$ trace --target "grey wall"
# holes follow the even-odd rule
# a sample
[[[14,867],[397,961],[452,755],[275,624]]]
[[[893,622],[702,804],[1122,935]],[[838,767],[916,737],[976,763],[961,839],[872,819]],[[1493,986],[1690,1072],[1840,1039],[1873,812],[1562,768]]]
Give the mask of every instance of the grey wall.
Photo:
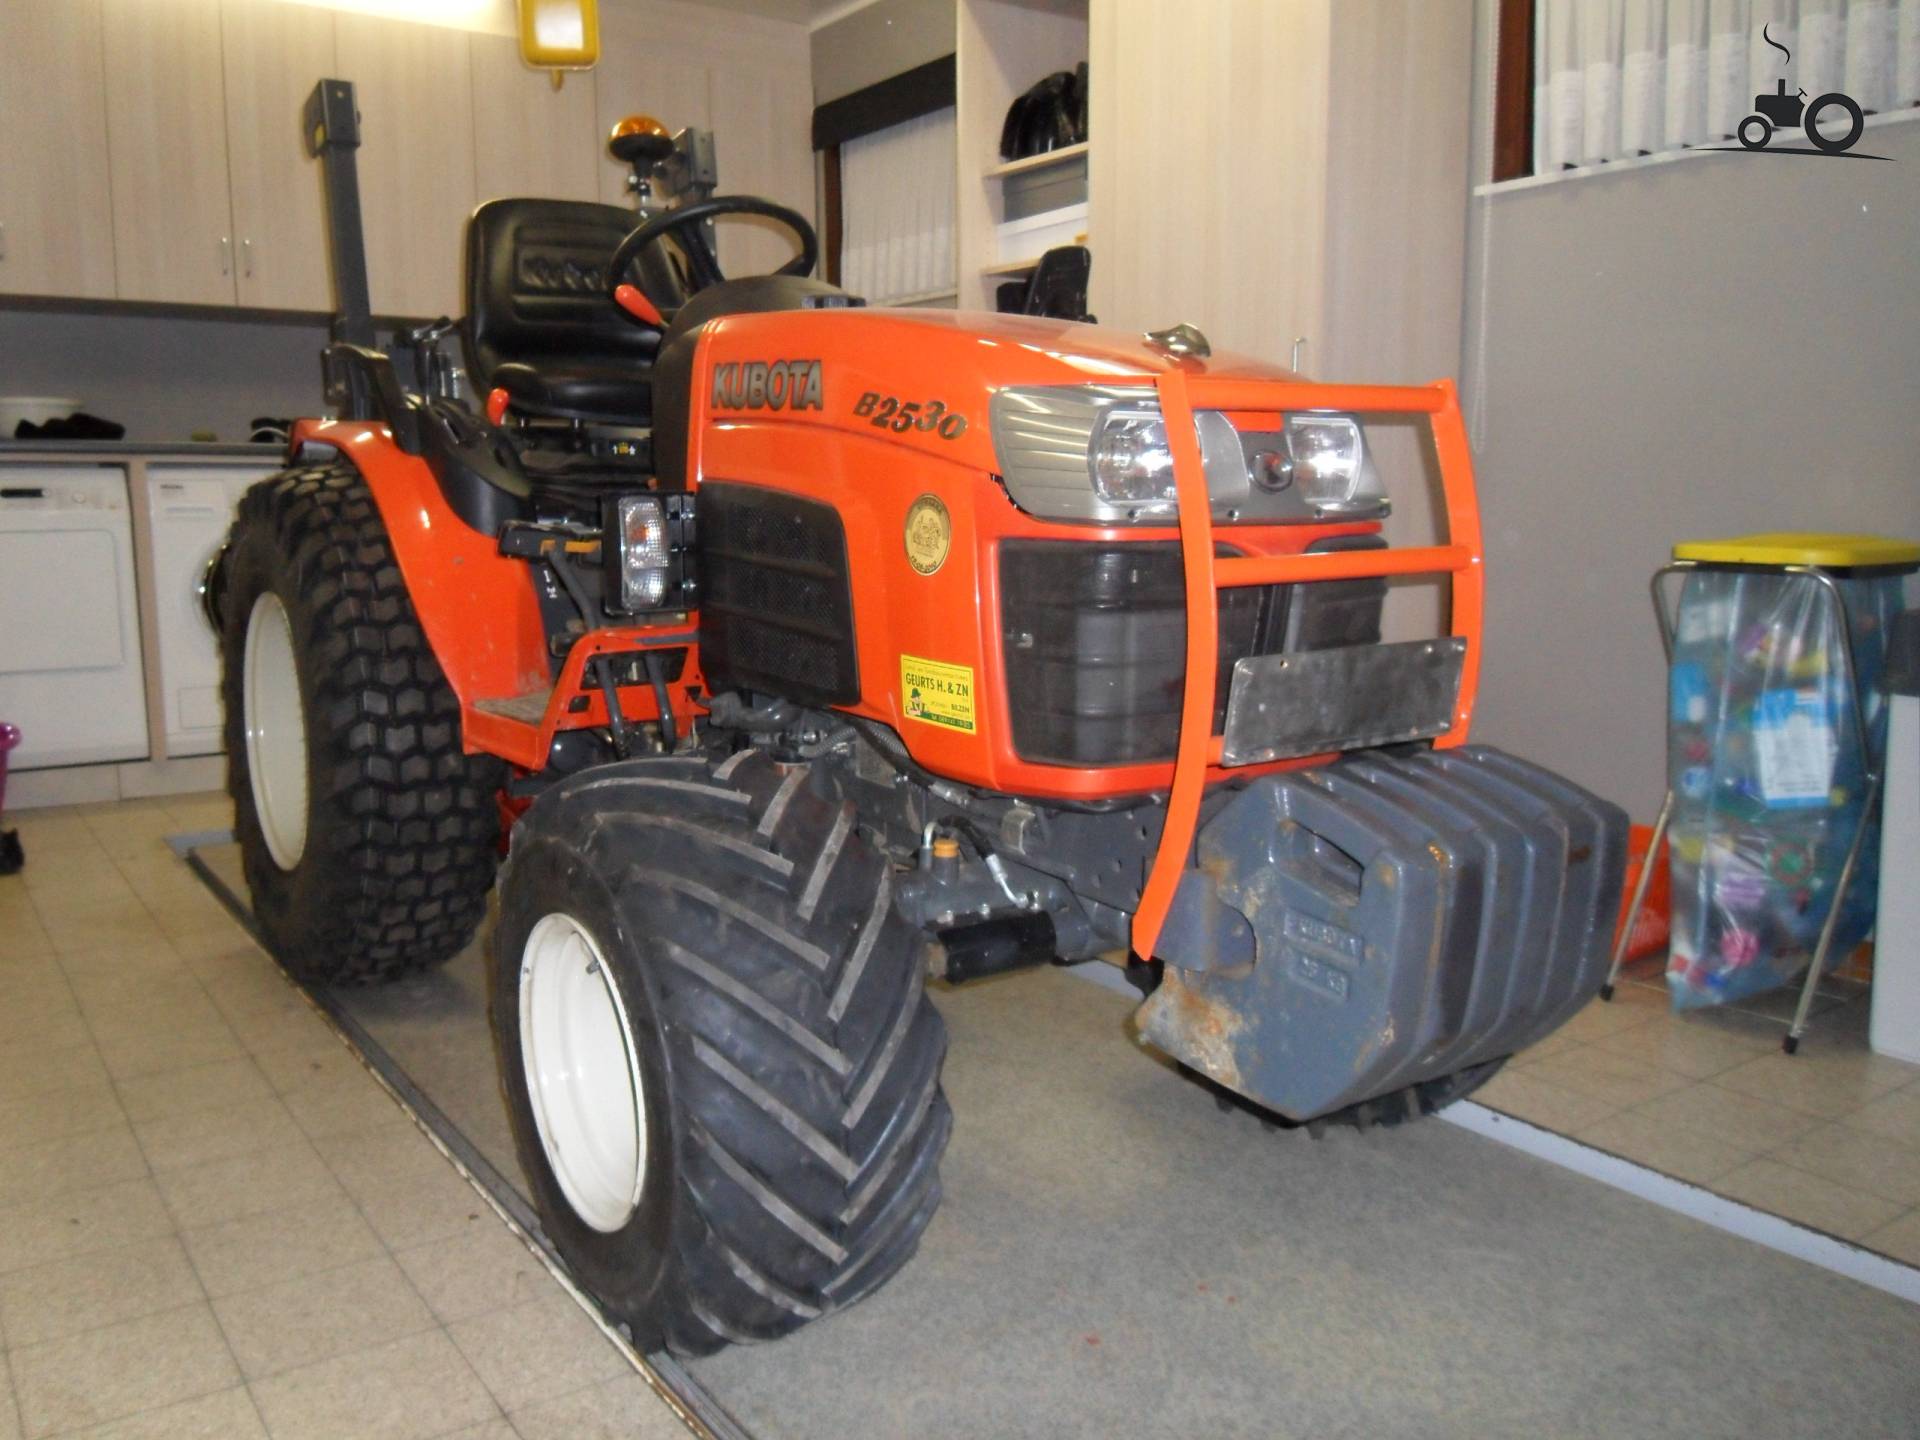
[[[1538,758],[1651,820],[1663,786],[1663,666],[1646,583],[1675,540],[1774,529],[1883,532],[1920,538],[1920,124],[1903,121],[1868,129],[1857,150],[1892,156],[1892,162],[1716,154],[1476,198],[1468,271],[1465,379],[1486,531],[1489,603],[1478,737]]]
[[[0,308],[0,394],[77,395],[90,413],[125,424],[132,440],[185,440],[196,430],[213,430],[221,441],[244,441],[253,416],[296,416],[321,413],[318,355],[327,338],[321,322],[284,323],[144,314]]]
[[[956,0],[878,0],[812,32],[811,55],[816,105],[825,103],[954,52],[956,39]]]

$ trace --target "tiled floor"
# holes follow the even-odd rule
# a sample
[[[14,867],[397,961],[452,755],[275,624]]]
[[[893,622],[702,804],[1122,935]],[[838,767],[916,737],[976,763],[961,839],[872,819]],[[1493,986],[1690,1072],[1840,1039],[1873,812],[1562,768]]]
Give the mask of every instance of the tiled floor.
[[[1869,986],[1838,977],[1824,981],[1809,1032],[1795,1057],[1783,1054],[1780,1043],[1798,991],[1775,992],[1738,1007],[1672,1013],[1657,960],[1628,971],[1612,1005],[1596,1001],[1554,1036],[1522,1054],[1476,1097],[1493,1107],[1727,1196],[1920,1266],[1920,1068],[1872,1054],[1867,1045]]]
[[[207,796],[9,815],[30,856],[23,876],[0,879],[0,1440],[76,1435],[146,1440],[211,1437],[666,1437],[685,1433],[665,1406],[167,848],[163,836],[229,825],[226,802]],[[1778,1050],[1788,995],[1768,996],[1750,1009],[1670,1014],[1656,968],[1521,1057],[1478,1096],[1498,1109],[1920,1265],[1920,1070],[1867,1053],[1865,987],[1832,981],[1798,1057]]]
[[[76,1435],[146,1440],[174,1437],[472,1437],[478,1440],[684,1435],[679,1423],[589,1320],[165,846],[163,836],[229,825],[224,799],[203,797],[7,815],[29,854],[25,873],[0,880],[0,1440]]]

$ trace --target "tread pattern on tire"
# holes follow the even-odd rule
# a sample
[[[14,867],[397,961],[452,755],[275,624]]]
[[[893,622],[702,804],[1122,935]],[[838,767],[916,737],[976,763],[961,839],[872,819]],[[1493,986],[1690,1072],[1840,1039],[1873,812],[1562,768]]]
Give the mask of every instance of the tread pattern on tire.
[[[601,767],[556,786],[521,822],[541,834],[581,834],[598,874],[617,874],[616,908],[644,940],[667,1044],[682,1180],[693,1202],[675,1221],[677,1275],[663,1314],[646,1319],[677,1352],[705,1353],[725,1343],[771,1339],[872,1292],[909,1260],[940,1198],[937,1165],[951,1130],[951,1114],[939,1084],[946,1029],[926,993],[916,934],[893,907],[891,865],[857,833],[849,806],[812,788],[807,766],[782,767],[758,752],[741,752],[713,766],[697,758],[639,760]]]
[[[1309,1124],[1309,1128],[1317,1137],[1325,1126],[1349,1126],[1357,1130],[1372,1128],[1391,1128],[1430,1116],[1473,1093],[1493,1077],[1507,1063],[1505,1056],[1411,1085],[1368,1100],[1357,1102]]]
[[[1181,1075],[1208,1090],[1221,1110],[1243,1110],[1257,1117],[1265,1129],[1306,1129],[1313,1138],[1321,1138],[1329,1128],[1349,1128],[1360,1132],[1371,1128],[1391,1128],[1427,1117],[1468,1096],[1490,1080],[1507,1063],[1505,1056],[1352,1104],[1306,1122],[1291,1121],[1230,1090],[1203,1073],[1181,1062],[1176,1067]]]
[[[282,596],[302,654],[310,659],[308,745],[315,754],[308,849],[295,873],[316,867],[299,881],[302,899],[276,935],[270,914],[261,915],[283,959],[303,975],[333,983],[374,983],[442,963],[466,946],[483,917],[497,861],[499,764],[461,751],[460,706],[420,626],[373,497],[356,468],[339,463],[289,470],[253,486],[242,499],[229,557],[260,543],[292,583]],[[251,808],[237,672],[227,676],[229,778],[256,901],[280,879],[260,843],[246,845]],[[238,593],[229,584],[228,608],[250,608],[257,586]],[[228,615],[227,635],[245,635],[246,614]]]

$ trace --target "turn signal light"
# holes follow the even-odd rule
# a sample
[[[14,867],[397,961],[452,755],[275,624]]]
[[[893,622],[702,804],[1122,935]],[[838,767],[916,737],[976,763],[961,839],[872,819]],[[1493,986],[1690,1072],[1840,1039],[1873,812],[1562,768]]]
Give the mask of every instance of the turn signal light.
[[[694,540],[694,497],[688,493],[650,495],[624,495],[606,501],[602,546],[606,576],[606,600],[609,611],[626,614],[667,609],[688,609],[694,604],[694,575],[689,552]]]

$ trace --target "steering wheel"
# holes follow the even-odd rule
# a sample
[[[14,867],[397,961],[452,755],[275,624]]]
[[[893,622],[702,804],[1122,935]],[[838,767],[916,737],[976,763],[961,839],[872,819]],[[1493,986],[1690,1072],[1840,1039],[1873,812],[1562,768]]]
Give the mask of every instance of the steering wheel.
[[[723,282],[726,278],[701,226],[707,220],[727,214],[759,215],[774,220],[791,231],[799,242],[799,254],[771,274],[805,276],[813,270],[818,257],[818,239],[812,226],[800,213],[756,196],[717,196],[660,213],[629,233],[614,251],[608,270],[610,288],[622,309],[651,324],[657,315],[662,324],[672,316],[645,299],[654,315],[648,315],[620,292],[637,288],[625,277],[643,251],[669,235],[676,235],[687,260],[695,292]]]

